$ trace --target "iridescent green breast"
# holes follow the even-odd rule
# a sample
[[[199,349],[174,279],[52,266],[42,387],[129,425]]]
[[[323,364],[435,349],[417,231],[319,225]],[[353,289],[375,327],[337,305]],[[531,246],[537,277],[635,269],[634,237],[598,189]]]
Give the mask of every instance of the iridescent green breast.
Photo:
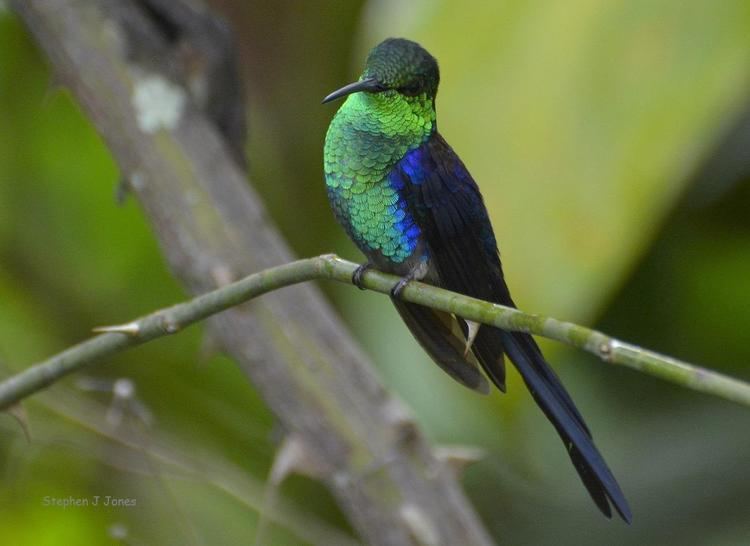
[[[327,133],[324,151],[324,167],[329,199],[338,220],[363,252],[378,251],[394,262],[403,262],[413,253],[419,238],[419,229],[408,209],[401,181],[390,176],[393,167],[409,151],[419,146],[432,132],[434,124],[434,109],[426,99],[413,98],[414,103],[406,101],[397,95],[358,93],[349,97],[333,119]]]

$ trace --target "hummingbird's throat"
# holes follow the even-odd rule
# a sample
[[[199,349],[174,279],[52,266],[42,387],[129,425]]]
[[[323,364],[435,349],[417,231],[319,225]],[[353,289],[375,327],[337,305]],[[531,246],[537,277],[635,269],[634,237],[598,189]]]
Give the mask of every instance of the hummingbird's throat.
[[[397,137],[406,138],[417,144],[421,143],[435,130],[435,116],[434,101],[425,95],[410,97],[406,97],[393,90],[379,93],[357,93],[350,96],[342,107],[342,111],[346,112],[350,122],[357,126],[361,130],[390,137]]]

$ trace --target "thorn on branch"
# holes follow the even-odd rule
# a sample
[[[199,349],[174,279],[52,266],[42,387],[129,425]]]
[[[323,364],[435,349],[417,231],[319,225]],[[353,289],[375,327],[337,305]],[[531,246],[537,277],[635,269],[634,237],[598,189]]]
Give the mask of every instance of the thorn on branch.
[[[134,337],[139,335],[141,332],[140,326],[138,322],[131,322],[121,325],[101,326],[95,327],[91,330],[95,333],[119,333]]]
[[[112,393],[112,399],[106,414],[106,421],[115,428],[119,426],[127,413],[132,414],[142,422],[145,426],[150,427],[154,422],[153,414],[143,402],[137,398],[135,382],[128,378],[119,378],[113,381],[88,377],[83,377],[75,383],[80,390]]]
[[[20,426],[28,443],[31,443],[31,436],[29,424],[28,415],[25,409],[21,403],[17,403],[10,407],[6,411],[12,416],[13,416]]]
[[[273,486],[277,486],[285,480],[290,474],[295,473],[316,479],[322,479],[327,473],[327,469],[311,452],[299,435],[292,433],[286,436],[283,441],[276,454],[269,476],[269,481]]]
[[[438,533],[433,524],[422,510],[414,504],[403,504],[399,511],[399,516],[406,525],[413,539],[421,546],[436,546],[439,544]]]
[[[181,328],[181,325],[171,317],[165,314],[161,319],[160,323],[163,331],[168,334],[173,334],[179,332]]]
[[[407,445],[414,442],[417,438],[419,433],[417,424],[413,416],[409,413],[404,405],[394,398],[390,398],[383,408],[384,417],[388,423],[392,426],[397,438],[398,442],[403,445]]]
[[[267,519],[266,515],[276,502],[277,495],[280,484],[290,475],[295,472],[316,479],[321,479],[326,473],[324,466],[312,454],[300,435],[291,433],[284,437],[280,446],[275,455],[264,493],[254,540],[252,545],[259,545],[264,544],[267,525]]]
[[[486,454],[486,450],[476,446],[456,445],[447,445],[445,446],[437,446],[434,451],[435,457],[440,461],[446,464],[454,471],[456,475],[461,476],[467,467],[485,458]]]

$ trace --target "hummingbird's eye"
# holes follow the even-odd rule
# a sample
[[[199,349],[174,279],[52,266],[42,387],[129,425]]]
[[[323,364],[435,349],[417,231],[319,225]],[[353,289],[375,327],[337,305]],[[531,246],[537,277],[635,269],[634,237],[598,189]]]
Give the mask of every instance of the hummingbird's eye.
[[[419,80],[414,80],[397,89],[402,94],[409,96],[416,96],[422,92],[422,82]]]

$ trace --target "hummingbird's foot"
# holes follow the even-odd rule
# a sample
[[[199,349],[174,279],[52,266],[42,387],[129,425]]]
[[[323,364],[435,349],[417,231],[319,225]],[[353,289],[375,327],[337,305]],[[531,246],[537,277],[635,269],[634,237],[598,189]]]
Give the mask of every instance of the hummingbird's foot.
[[[391,297],[400,299],[402,293],[410,281],[422,281],[427,275],[429,271],[429,261],[427,257],[423,257],[414,268],[410,269],[405,276],[403,276],[391,290],[390,293]]]
[[[470,351],[477,334],[480,328],[481,324],[473,321],[465,320],[468,329],[466,337],[466,344],[464,353],[464,357],[468,356],[469,351]]]
[[[413,277],[408,276],[399,280],[397,284],[391,289],[390,293],[391,297],[400,299],[401,294],[409,282],[413,280]]]
[[[373,266],[370,262],[366,262],[357,267],[357,268],[352,275],[352,283],[361,290],[365,290],[365,287],[363,285],[363,276],[367,271],[373,267]]]

